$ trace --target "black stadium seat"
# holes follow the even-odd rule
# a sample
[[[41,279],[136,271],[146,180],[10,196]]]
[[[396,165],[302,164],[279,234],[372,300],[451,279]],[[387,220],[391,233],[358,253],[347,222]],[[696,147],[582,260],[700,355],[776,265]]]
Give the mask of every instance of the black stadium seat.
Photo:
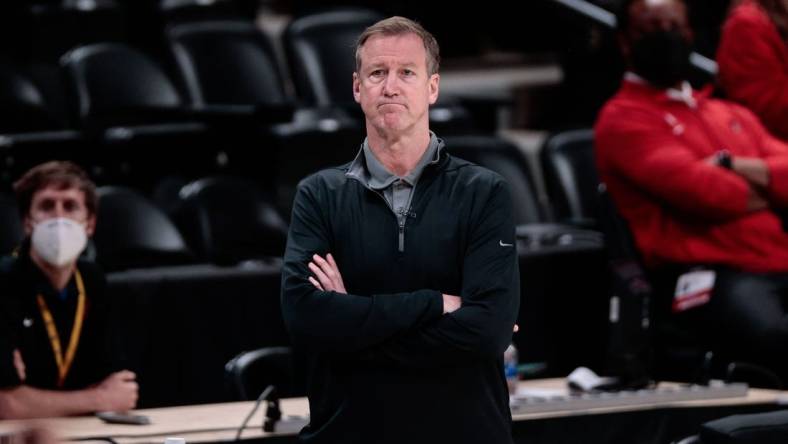
[[[62,129],[63,125],[50,111],[39,88],[26,76],[18,69],[7,62],[0,61],[0,133],[16,133]]]
[[[180,201],[173,218],[195,253],[204,261],[222,264],[232,264],[244,260],[283,255],[287,233],[287,224],[274,207],[263,195],[255,183],[245,179],[230,177],[212,177],[198,180],[184,186],[179,193]]]
[[[582,365],[598,368],[603,360],[606,344],[607,279],[605,267],[603,241],[600,233],[563,224],[552,223],[539,202],[527,162],[520,149],[507,141],[493,136],[444,136],[448,152],[492,170],[503,176],[509,184],[512,194],[520,269],[521,301],[518,319],[522,330],[512,338],[525,361],[545,362],[547,374],[552,376],[565,375],[577,366]],[[566,311],[566,303],[572,304],[574,310]],[[581,338],[576,335],[575,331],[585,331]]]
[[[348,8],[307,15],[294,19],[288,26],[283,37],[290,68],[296,90],[305,103],[316,106],[356,106],[352,93],[352,74],[355,70],[354,48],[356,40],[365,28],[384,18],[384,16],[372,10],[356,8]]]
[[[101,126],[153,123],[160,123],[168,110],[171,114],[184,106],[184,102],[173,84],[160,67],[146,55],[128,46],[112,43],[100,43],[77,48],[64,55],[61,62],[71,89],[73,118],[82,126],[97,124]]]
[[[593,148],[593,132],[590,128],[556,133],[550,136],[544,143],[541,153],[541,160],[547,189],[557,221],[592,228],[596,226],[599,211],[598,204],[597,189],[599,185],[599,179],[595,164]]]
[[[62,64],[71,93],[73,117],[92,144],[91,158],[104,168],[103,183],[126,184],[148,191],[165,177],[182,174],[193,178],[215,173],[221,166],[217,154],[222,148],[222,139],[211,132],[208,124],[188,106],[162,68],[148,55],[125,45],[103,42],[74,49],[63,57]],[[188,152],[189,162],[182,161]]]
[[[77,131],[65,129],[65,120],[52,110],[51,105],[38,86],[29,76],[29,66],[0,59],[0,165],[4,165],[0,172],[0,186],[4,189],[30,167],[53,158],[68,159],[78,161],[78,149],[81,136]]]
[[[504,177],[510,185],[513,201],[515,216],[515,221],[518,225],[545,221],[544,213],[540,206],[528,165],[526,160],[517,147],[507,141],[497,137],[478,135],[465,135],[461,136],[448,136],[444,138],[448,152],[453,155],[480,165],[496,172]]]
[[[255,17],[259,4],[259,0],[135,0],[135,2],[147,1],[154,4],[153,9],[169,23],[207,20],[244,18],[251,20]]]
[[[147,199],[130,189],[121,187],[100,187],[98,191],[99,199],[98,221],[94,238],[97,260],[106,270],[113,271],[131,268],[149,268],[160,266],[193,263],[193,256],[177,229],[167,216]]]
[[[0,256],[4,256],[11,253],[20,243],[24,237],[24,231],[15,200],[13,196],[4,193],[0,193]]]
[[[271,44],[266,36],[251,23],[240,21],[207,21],[170,26],[167,31],[168,40],[193,105],[200,107],[207,105],[262,105],[281,104],[287,100],[281,76]]]
[[[225,367],[225,374],[234,397],[242,401],[254,400],[269,386],[273,385],[276,391],[275,397],[283,397],[304,396],[304,390],[300,386],[297,375],[301,373],[295,366],[292,350],[288,347],[265,347],[259,349],[242,352],[229,361]]]

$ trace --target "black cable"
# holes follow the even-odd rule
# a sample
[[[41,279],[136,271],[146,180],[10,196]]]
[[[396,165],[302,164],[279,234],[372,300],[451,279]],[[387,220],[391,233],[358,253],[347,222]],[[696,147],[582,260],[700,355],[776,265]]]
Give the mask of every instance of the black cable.
[[[243,430],[251,418],[259,407],[263,400],[265,400],[273,393],[275,389],[273,385],[268,385],[259,396],[256,401],[253,408],[244,420],[239,428],[235,437],[235,441],[239,441]]]

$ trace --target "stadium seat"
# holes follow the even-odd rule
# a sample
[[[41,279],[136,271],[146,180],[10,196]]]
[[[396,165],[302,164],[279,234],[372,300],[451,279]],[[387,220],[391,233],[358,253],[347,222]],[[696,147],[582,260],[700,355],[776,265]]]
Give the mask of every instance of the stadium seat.
[[[560,132],[552,135],[544,142],[540,155],[547,190],[557,222],[571,224],[589,228],[596,228],[598,208],[596,192],[599,182],[593,151],[593,132],[590,128]]]
[[[498,173],[506,179],[510,186],[514,205],[515,221],[518,225],[545,221],[545,215],[540,206],[528,165],[526,160],[517,147],[506,141],[497,137],[480,135],[463,135],[461,136],[448,136],[443,138],[448,152],[453,155],[480,165]]]
[[[285,49],[296,90],[305,103],[316,106],[355,105],[352,93],[352,74],[355,70],[355,59],[353,50],[356,40],[365,28],[385,17],[372,10],[357,8],[347,8],[306,15],[295,19],[289,24],[283,36]]]
[[[209,105],[276,105],[288,101],[281,76],[271,44],[266,36],[250,22],[238,21],[205,21],[179,24],[169,27],[167,31],[168,40],[187,90],[192,104],[198,107]]]
[[[52,110],[50,104],[38,86],[30,77],[25,66],[5,60],[0,60],[0,147],[0,164],[4,165],[0,173],[0,186],[4,189],[9,188],[12,181],[32,166],[54,158],[74,160],[81,164],[78,147],[81,141],[80,132],[65,129],[65,120]]]
[[[760,413],[732,415],[706,422],[700,426],[700,433],[674,442],[675,444],[781,444],[788,441],[788,411],[773,411]]]
[[[179,202],[173,216],[175,222],[198,257],[202,260],[219,264],[233,264],[244,260],[283,256],[287,233],[287,225],[272,204],[266,199],[256,183],[249,180],[236,177],[212,177],[195,181],[184,186],[179,193]]]
[[[105,169],[104,183],[125,184],[146,191],[151,189],[166,176],[182,174],[192,178],[215,173],[224,167],[218,155],[224,147],[221,135],[211,131],[210,125],[189,107],[163,69],[148,55],[125,45],[110,43],[102,43],[77,48],[64,56],[62,62],[72,99],[71,107],[73,117],[90,142],[91,155]],[[188,152],[189,162],[182,161]]]
[[[96,231],[93,238],[96,249],[97,260],[108,272],[132,268],[151,268],[159,266],[187,264],[194,262],[193,255],[174,225],[166,215],[143,196],[128,188],[107,186],[98,188],[99,202]]]
[[[297,380],[298,371],[295,367],[292,351],[289,347],[266,347],[240,353],[228,362],[225,367],[225,374],[235,398],[244,401],[257,399],[260,394],[270,385],[274,386],[278,397],[304,396],[303,389],[299,387]]]
[[[80,47],[71,51],[62,57],[61,63],[66,75],[72,96],[72,111],[74,120],[83,127],[97,124],[102,127],[117,125],[129,125],[159,123],[173,119],[185,104],[172,82],[158,65],[146,55],[128,46],[112,43],[99,43]]]
[[[49,131],[63,129],[63,123],[58,121],[56,117],[50,111],[39,88],[26,76],[18,69],[7,61],[0,61],[0,133],[17,133],[43,131]]]
[[[24,231],[15,200],[13,196],[4,193],[0,193],[0,256],[4,256],[11,253],[21,242],[24,237]]]

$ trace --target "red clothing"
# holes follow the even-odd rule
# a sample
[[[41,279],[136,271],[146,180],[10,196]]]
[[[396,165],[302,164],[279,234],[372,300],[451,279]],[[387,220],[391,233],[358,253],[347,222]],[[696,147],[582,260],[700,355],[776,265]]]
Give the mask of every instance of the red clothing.
[[[743,104],[755,112],[774,135],[788,141],[788,46],[769,17],[755,2],[749,1],[734,8],[724,25],[717,55],[720,82],[730,99]]]
[[[788,272],[788,234],[782,230],[781,220],[770,210],[747,212],[749,185],[741,176],[705,161],[723,147],[735,156],[758,157],[765,160],[769,169],[770,181],[767,191],[770,201],[777,206],[788,205],[788,145],[770,136],[754,115],[743,107],[693,92],[697,105],[694,109],[683,102],[669,98],[665,91],[630,81],[625,81],[618,93],[603,107],[595,127],[596,162],[601,176],[624,218],[628,221],[647,266],[654,266],[666,263],[696,263],[728,265],[744,271],[759,272]]]

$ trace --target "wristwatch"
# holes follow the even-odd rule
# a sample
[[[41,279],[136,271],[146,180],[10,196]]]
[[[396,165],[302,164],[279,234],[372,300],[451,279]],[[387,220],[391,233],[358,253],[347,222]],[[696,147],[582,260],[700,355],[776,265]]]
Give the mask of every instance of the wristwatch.
[[[729,151],[725,149],[723,149],[716,152],[716,163],[721,167],[730,170],[732,169],[732,157]]]

